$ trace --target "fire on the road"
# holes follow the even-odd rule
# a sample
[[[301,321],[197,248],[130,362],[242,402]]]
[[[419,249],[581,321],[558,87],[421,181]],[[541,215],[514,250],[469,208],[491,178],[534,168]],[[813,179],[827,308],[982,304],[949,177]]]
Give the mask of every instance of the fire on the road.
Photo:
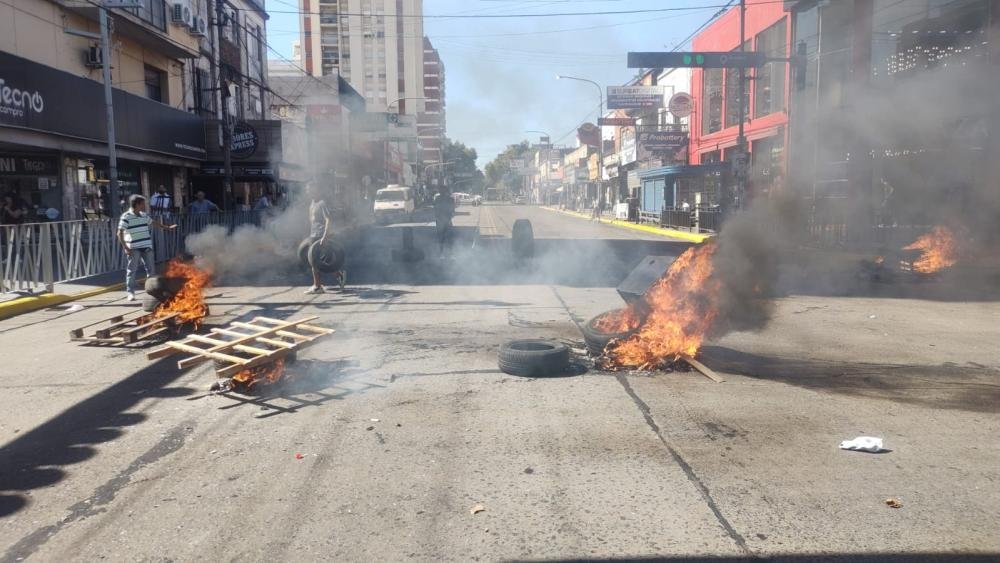
[[[696,354],[718,315],[720,284],[713,276],[713,257],[717,248],[716,243],[707,243],[687,249],[647,291],[640,306],[649,310],[637,332],[627,339],[609,344],[605,354],[613,367],[640,368],[655,367],[667,361],[673,361],[685,355],[692,356]]]
[[[929,274],[935,273],[952,266],[957,262],[957,243],[955,235],[949,228],[942,226],[937,226],[928,233],[920,237],[910,245],[906,246],[903,250],[921,250],[921,256],[912,262],[912,269],[920,273]]]
[[[167,265],[164,276],[170,278],[183,278],[185,282],[179,291],[169,300],[156,307],[155,314],[159,317],[174,313],[178,314],[177,319],[178,323],[190,323],[195,329],[199,328],[203,319],[208,314],[208,308],[204,298],[204,289],[209,286],[211,279],[211,272],[197,267],[192,263],[174,257]]]
[[[280,358],[272,362],[259,366],[242,370],[231,378],[233,382],[249,389],[260,383],[270,384],[275,382],[282,378],[285,372],[285,363],[284,359]]]

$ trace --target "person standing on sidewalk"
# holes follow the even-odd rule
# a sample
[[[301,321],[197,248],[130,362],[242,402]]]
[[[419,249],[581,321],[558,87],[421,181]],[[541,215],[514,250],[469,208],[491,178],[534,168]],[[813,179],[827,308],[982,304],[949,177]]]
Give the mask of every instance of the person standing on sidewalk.
[[[121,215],[117,232],[117,238],[127,256],[126,284],[127,300],[131,301],[135,300],[135,277],[141,260],[147,276],[155,275],[155,265],[151,227],[167,230],[175,230],[178,225],[165,225],[158,220],[150,217],[145,211],[145,197],[138,195],[132,195],[129,199],[129,209]]]
[[[446,247],[450,248],[452,235],[452,222],[455,212],[455,203],[452,194],[447,186],[442,186],[439,191],[434,200],[433,205],[436,227],[439,245],[439,253],[441,257],[444,257]]]

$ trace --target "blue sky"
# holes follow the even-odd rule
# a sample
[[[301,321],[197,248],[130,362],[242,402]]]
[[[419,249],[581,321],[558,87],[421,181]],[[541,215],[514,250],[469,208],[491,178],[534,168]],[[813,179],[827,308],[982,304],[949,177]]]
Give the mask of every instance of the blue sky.
[[[555,79],[556,73],[592,79],[603,86],[625,83],[636,72],[626,68],[626,54],[629,50],[668,50],[717,12],[725,0],[424,0],[424,15],[487,15],[609,11],[676,8],[698,9],[653,13],[583,16],[454,19],[426,17],[423,30],[438,49],[446,67],[447,136],[477,149],[480,156],[478,163],[483,166],[509,144],[539,137],[525,130],[546,130],[557,144],[573,144],[575,127],[585,120],[597,119],[598,90],[587,83]],[[297,0],[267,0],[272,13],[268,26],[268,44],[286,56],[290,54],[292,41],[298,37],[298,15],[274,12],[292,9]]]

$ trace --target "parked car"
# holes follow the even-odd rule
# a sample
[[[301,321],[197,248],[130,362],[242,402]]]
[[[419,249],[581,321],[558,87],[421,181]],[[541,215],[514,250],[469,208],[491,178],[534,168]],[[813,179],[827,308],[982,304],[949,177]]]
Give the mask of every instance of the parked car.
[[[387,223],[397,219],[410,219],[415,209],[415,202],[412,188],[395,184],[391,184],[386,187],[377,191],[374,204],[374,214],[377,221]]]

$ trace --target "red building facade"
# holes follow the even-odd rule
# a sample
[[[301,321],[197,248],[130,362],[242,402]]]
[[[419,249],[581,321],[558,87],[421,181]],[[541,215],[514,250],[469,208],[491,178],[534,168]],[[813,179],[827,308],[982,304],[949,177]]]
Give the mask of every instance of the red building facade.
[[[784,188],[788,133],[787,129],[790,74],[789,65],[784,62],[772,62],[758,68],[746,70],[746,92],[744,98],[745,132],[751,157],[751,174],[748,189],[751,198]],[[736,147],[739,121],[739,69],[694,69],[691,87],[695,110],[691,118],[691,138],[690,151],[692,164],[701,164],[728,160]],[[748,4],[745,17],[745,50],[764,52],[770,57],[785,58],[790,54],[791,25],[781,2]],[[740,51],[740,11],[735,6],[692,39],[692,51]]]

